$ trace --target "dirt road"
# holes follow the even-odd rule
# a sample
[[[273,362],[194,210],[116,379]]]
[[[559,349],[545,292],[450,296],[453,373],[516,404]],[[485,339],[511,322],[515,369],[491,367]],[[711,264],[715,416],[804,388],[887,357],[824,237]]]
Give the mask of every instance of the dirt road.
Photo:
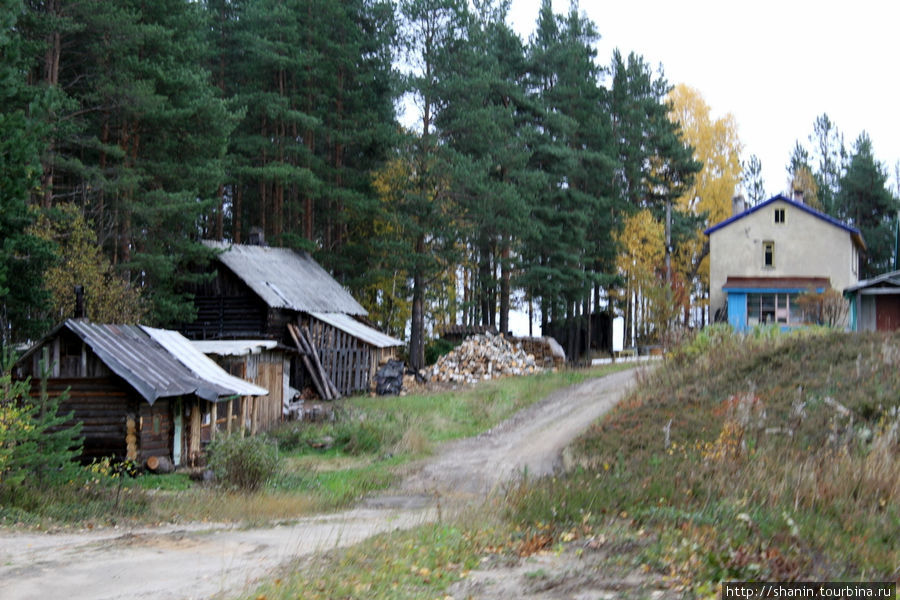
[[[239,594],[287,560],[323,550],[351,545],[380,532],[411,527],[436,519],[439,504],[445,509],[456,502],[476,502],[523,472],[536,475],[550,473],[559,463],[562,449],[594,420],[612,407],[635,381],[633,369],[558,391],[483,435],[446,444],[394,491],[366,501],[359,508],[329,515],[304,518],[287,525],[248,529],[232,526],[206,524],[173,528],[124,530],[114,529],[57,535],[0,532],[0,600],[63,598],[70,600],[138,599],[177,600],[205,598],[224,592]]]

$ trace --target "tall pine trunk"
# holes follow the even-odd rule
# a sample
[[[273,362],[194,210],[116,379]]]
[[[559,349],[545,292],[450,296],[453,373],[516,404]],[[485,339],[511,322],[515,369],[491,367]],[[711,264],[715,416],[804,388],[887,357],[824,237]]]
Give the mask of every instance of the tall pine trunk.
[[[424,350],[424,278],[420,267],[415,267],[413,277],[413,294],[411,318],[411,331],[409,348],[410,360],[410,365],[417,373],[425,367]],[[417,255],[425,254],[425,240],[424,235],[418,235],[415,245],[415,251]]]
[[[506,335],[509,331],[510,293],[510,248],[508,239],[504,239],[501,254],[501,261],[500,266],[501,270],[500,285],[500,331]]]

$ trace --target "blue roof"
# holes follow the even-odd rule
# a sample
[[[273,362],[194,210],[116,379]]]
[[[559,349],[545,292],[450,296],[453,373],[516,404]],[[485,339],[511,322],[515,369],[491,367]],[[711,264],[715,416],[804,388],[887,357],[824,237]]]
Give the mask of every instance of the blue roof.
[[[725,227],[732,223],[766,207],[775,202],[780,201],[788,204],[845,231],[849,233],[855,242],[864,250],[866,247],[859,230],[844,223],[826,214],[812,208],[800,202],[795,201],[781,194],[775,196],[721,222],[705,230],[704,233],[708,235]]]

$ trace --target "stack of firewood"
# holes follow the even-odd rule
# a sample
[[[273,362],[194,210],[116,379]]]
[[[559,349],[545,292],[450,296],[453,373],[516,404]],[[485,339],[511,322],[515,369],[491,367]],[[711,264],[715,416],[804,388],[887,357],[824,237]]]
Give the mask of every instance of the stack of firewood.
[[[494,379],[507,376],[522,375],[539,372],[541,368],[536,363],[534,356],[526,353],[521,347],[505,339],[503,335],[486,334],[468,337],[463,343],[448,354],[441,357],[428,373],[428,379],[433,382],[473,383],[478,381]]]
[[[564,367],[566,360],[565,351],[553,337],[525,337],[513,338],[513,341],[517,344],[526,352],[533,355],[537,364],[546,368],[560,368]]]

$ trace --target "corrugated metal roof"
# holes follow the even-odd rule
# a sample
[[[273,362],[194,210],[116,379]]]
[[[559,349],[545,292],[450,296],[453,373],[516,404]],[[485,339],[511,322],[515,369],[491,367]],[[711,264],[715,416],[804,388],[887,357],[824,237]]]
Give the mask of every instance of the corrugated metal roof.
[[[844,292],[852,292],[872,287],[900,287],[900,270],[885,273],[872,278],[860,281],[856,284],[847,288]]]
[[[81,339],[111,371],[123,379],[151,404],[160,398],[195,394],[204,399],[214,401],[220,397],[236,395],[236,390],[205,379],[194,373],[140,327],[131,325],[97,324],[82,320],[70,319],[61,323],[16,362],[22,362],[65,328],[71,331]]]
[[[178,332],[142,326],[141,327],[148,335],[167,350],[196,375],[206,381],[211,382],[226,390],[231,390],[229,395],[252,396],[259,396],[268,395],[268,390],[244,380],[231,375],[225,371],[203,353],[194,347],[192,343]]]
[[[139,326],[98,324],[80,320],[67,320],[63,325],[81,338],[111,370],[128,382],[151,404],[158,398],[194,394],[208,400],[214,400],[223,395],[230,395],[232,391],[219,388],[198,378],[170,353],[152,339]]]
[[[366,315],[367,311],[332,277],[309,255],[284,248],[230,244],[208,240],[203,243],[210,248],[224,250],[217,258],[253,290],[271,308],[283,308],[300,312],[337,312],[355,315]]]
[[[380,348],[402,346],[403,342],[397,339],[387,335],[354,319],[350,316],[342,313],[328,313],[312,312],[311,315],[317,319],[333,326],[373,346]]]
[[[191,341],[192,345],[205,355],[211,354],[219,356],[245,356],[251,354],[258,354],[264,350],[270,350],[278,347],[278,342],[271,340],[204,340],[200,341]]]

